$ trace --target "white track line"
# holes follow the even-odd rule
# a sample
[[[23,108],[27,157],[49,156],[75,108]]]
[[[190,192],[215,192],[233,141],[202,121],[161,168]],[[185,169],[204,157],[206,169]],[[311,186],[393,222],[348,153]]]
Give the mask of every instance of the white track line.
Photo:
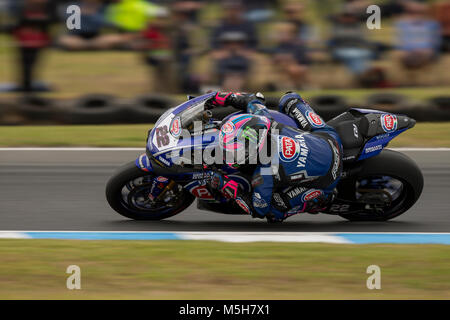
[[[41,147],[43,148],[37,147],[16,147],[18,148],[10,147],[6,147],[4,148],[0,148],[0,151],[145,151],[145,149],[143,148],[107,147],[103,148],[91,147]],[[450,148],[443,147],[441,148],[427,148],[402,147],[398,148],[387,148],[396,151],[418,151],[422,152],[437,151],[442,151],[446,152],[450,151]]]
[[[24,233],[28,232],[49,233],[55,232],[56,233],[100,233],[98,234],[107,233],[137,233],[135,234],[144,233],[164,233],[204,235],[213,233],[223,235],[270,235],[274,236],[281,235],[287,235],[291,236],[296,235],[325,235],[348,234],[374,234],[374,235],[378,234],[401,235],[405,234],[424,235],[450,235],[450,232],[407,232],[409,231],[401,232],[363,232],[365,231],[357,232],[335,231],[330,232],[322,231],[315,232],[293,231],[279,232],[275,231],[202,231],[180,231],[172,230],[150,231],[139,231],[127,230],[119,231],[115,230],[109,231],[99,231],[93,230],[89,231],[85,230],[0,230],[0,233]]]

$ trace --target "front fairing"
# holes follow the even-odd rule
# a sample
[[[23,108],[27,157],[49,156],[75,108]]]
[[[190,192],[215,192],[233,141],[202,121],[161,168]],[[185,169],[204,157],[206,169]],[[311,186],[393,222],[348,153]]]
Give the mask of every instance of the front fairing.
[[[194,149],[199,148],[201,149],[208,145],[217,141],[218,131],[214,130],[207,131],[202,135],[192,136],[187,139],[182,136],[181,131],[186,122],[191,121],[193,117],[204,111],[204,102],[215,94],[209,93],[189,100],[165,112],[156,123],[154,127],[150,132],[147,141],[147,154],[157,160],[166,167],[171,167],[174,163],[171,154],[184,154],[186,150],[190,148]]]

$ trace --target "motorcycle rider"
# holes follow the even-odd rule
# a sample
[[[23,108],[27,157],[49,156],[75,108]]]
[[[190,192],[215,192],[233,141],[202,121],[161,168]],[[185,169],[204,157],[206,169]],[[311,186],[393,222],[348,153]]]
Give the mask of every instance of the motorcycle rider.
[[[303,212],[317,213],[325,209],[331,202],[334,190],[340,178],[342,170],[342,144],[336,131],[325,123],[299,94],[289,91],[279,100],[279,111],[291,117],[297,124],[298,128],[291,127],[280,123],[273,119],[265,105],[265,99],[261,93],[251,94],[224,92],[218,92],[205,104],[210,108],[232,106],[247,113],[233,116],[222,123],[219,138],[219,144],[225,155],[233,151],[231,166],[246,166],[253,159],[246,140],[253,140],[257,145],[259,151],[271,144],[269,157],[276,161],[266,164],[257,162],[252,178],[252,194],[245,193],[237,183],[225,174],[219,173],[214,174],[210,183],[211,187],[221,192],[225,197],[234,199],[241,208],[254,217],[265,218],[270,222],[281,221],[292,215]]]

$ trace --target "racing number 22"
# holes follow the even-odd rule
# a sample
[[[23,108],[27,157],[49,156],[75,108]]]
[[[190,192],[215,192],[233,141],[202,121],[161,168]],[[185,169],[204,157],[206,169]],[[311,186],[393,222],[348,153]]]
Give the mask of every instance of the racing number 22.
[[[169,138],[168,134],[168,130],[167,126],[164,126],[156,128],[156,138],[158,147],[164,146],[168,145],[170,141]]]

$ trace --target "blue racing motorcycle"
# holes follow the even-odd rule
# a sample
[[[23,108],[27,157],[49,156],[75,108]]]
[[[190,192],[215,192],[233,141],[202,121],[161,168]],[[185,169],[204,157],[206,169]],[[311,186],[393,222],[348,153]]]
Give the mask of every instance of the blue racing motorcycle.
[[[232,200],[227,199],[210,188],[208,182],[215,170],[223,171],[240,184],[244,190],[251,192],[251,170],[239,170],[226,165],[207,164],[204,160],[206,150],[210,156],[214,154],[214,148],[217,144],[221,121],[215,120],[210,110],[204,104],[215,93],[210,93],[197,97],[193,97],[178,106],[168,110],[162,115],[148,134],[146,152],[133,161],[121,167],[109,180],[106,187],[106,197],[110,206],[121,215],[136,220],[161,220],[178,214],[191,205],[197,197],[197,208],[227,214],[248,214]],[[415,120],[403,115],[397,115],[375,110],[353,108],[337,116],[328,122],[340,135],[344,150],[344,170],[333,201],[323,213],[337,215],[352,221],[384,221],[397,217],[413,206],[420,196],[423,188],[423,176],[415,162],[404,154],[385,148],[392,139],[415,125]],[[295,121],[284,114],[271,110],[271,115],[277,122],[296,127]],[[284,186],[282,190],[274,190],[274,198],[279,193],[296,193],[298,186]]]

